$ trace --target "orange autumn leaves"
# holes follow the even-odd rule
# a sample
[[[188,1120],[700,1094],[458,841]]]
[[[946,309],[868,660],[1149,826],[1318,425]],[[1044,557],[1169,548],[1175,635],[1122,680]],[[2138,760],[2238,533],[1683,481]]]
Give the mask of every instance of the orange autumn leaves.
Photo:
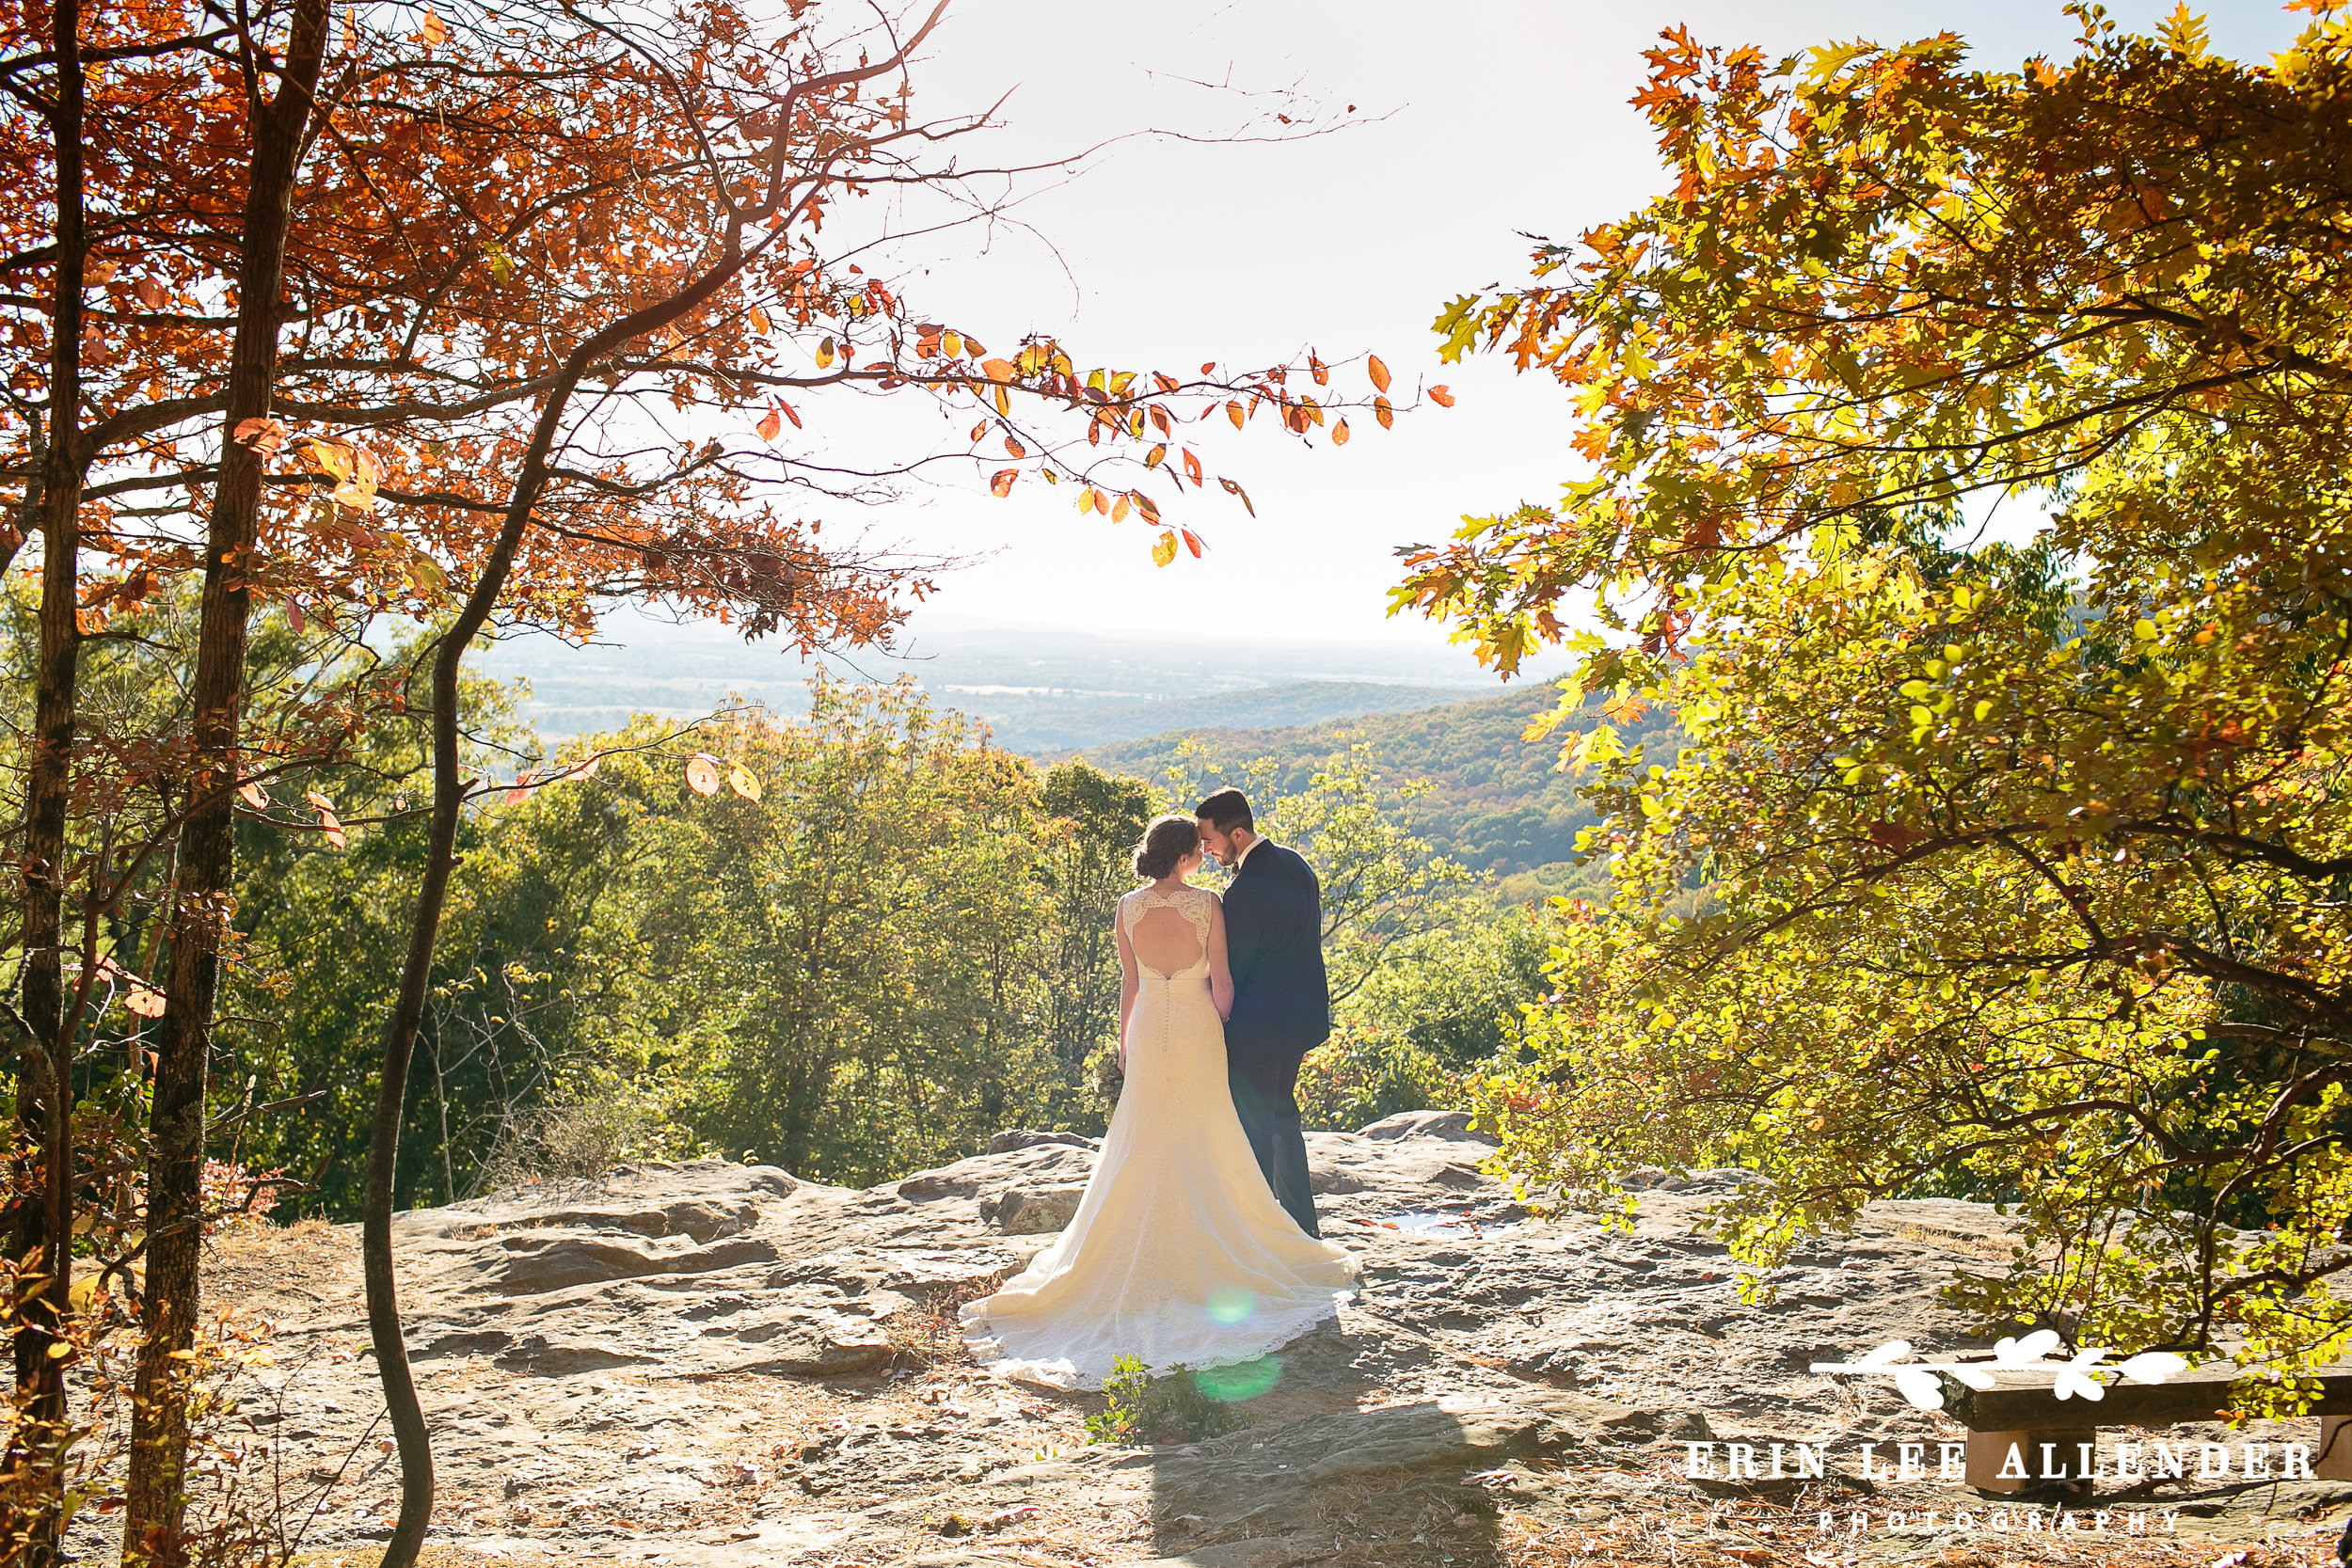
[[[1090,447],[1109,436],[1142,441],[1150,431],[1160,437],[1140,457],[1145,473],[1163,471],[1178,495],[1207,488],[1212,480],[1255,518],[1255,507],[1245,486],[1230,476],[1210,474],[1197,450],[1173,440],[1183,416],[1166,401],[1188,393],[1234,393],[1203,398],[1193,421],[1211,420],[1220,409],[1232,428],[1243,431],[1262,409],[1273,410],[1288,433],[1303,437],[1324,429],[1334,447],[1345,447],[1353,434],[1340,406],[1369,407],[1381,429],[1393,429],[1395,410],[1388,396],[1392,374],[1378,355],[1366,356],[1365,370],[1374,393],[1368,404],[1343,404],[1290,388],[1289,367],[1261,372],[1240,388],[1216,378],[1188,385],[1163,372],[1152,372],[1148,388],[1132,372],[1090,371],[1082,379],[1050,340],[1033,340],[1016,360],[987,358],[979,367],[988,383],[978,395],[997,407],[998,420],[984,420],[971,429],[970,441],[976,447],[1010,416],[1009,388],[1018,388],[1082,408],[1091,404],[1086,438]],[[1200,559],[1208,547],[1202,535],[1191,528],[1163,525],[1157,504],[1139,488],[1107,488],[1085,472],[1057,465],[1050,451],[1041,470],[1047,483],[1076,483],[1078,513],[1122,522],[1133,513],[1157,531],[1150,549],[1156,565],[1168,566],[1184,551]],[[998,499],[1010,496],[1024,470],[1006,467],[992,473],[989,489]],[[1310,350],[1305,369],[1316,388],[1331,385],[1332,368]],[[1007,426],[1002,436],[1006,452],[1020,459],[1029,451]],[[1438,407],[1452,407],[1455,399],[1445,386],[1434,386],[1426,393]],[[1217,367],[1213,361],[1200,367],[1202,378],[1215,378]]]

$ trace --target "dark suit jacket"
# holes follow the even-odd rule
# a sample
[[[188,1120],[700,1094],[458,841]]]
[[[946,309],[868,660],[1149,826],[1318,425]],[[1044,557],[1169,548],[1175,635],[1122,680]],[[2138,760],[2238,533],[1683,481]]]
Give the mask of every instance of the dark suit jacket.
[[[1234,1004],[1225,1030],[1230,1062],[1237,1067],[1295,1061],[1325,1040],[1331,1032],[1329,990],[1321,949],[1320,889],[1314,872],[1298,853],[1263,839],[1252,847],[1223,895],[1229,961],[1234,987]]]

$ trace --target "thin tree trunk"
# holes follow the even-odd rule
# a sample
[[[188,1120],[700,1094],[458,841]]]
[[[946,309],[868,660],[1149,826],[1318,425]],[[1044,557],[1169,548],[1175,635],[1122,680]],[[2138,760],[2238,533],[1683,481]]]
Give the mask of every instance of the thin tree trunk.
[[[238,279],[238,321],[228,375],[219,476],[210,517],[193,696],[193,735],[197,754],[178,854],[167,1010],[155,1033],[156,1061],[150,1126],[154,1148],[149,1183],[149,1258],[125,1513],[124,1549],[161,1565],[182,1563],[188,1412],[179,1353],[191,1345],[197,1314],[205,1099],[211,1030],[218,989],[220,940],[232,913],[233,816],[251,594],[249,580],[261,501],[262,458],[232,435],[245,420],[267,416],[274,386],[291,196],[328,31],[327,0],[297,0],[278,87],[255,126]]]
[[[426,857],[398,990],[389,1022],[363,1194],[362,1227],[363,1269],[372,1343],[402,1465],[402,1507],[379,1568],[413,1568],[429,1521],[434,1490],[429,1437],[405,1353],[391,1251],[393,1185],[407,1078],[427,999],[435,946],[445,905],[465,791],[459,721],[459,686],[465,655],[501,595],[525,532],[549,479],[548,458],[572,397],[587,369],[633,338],[667,325],[717,291],[740,269],[739,231],[730,233],[725,259],[686,290],[610,325],[574,350],[551,387],[510,495],[509,509],[458,615],[441,638],[433,661],[430,714],[434,758],[434,803]]]
[[[72,1037],[63,971],[62,931],[67,854],[66,838],[77,721],[79,501],[82,479],[79,360],[86,265],[83,151],[84,87],[78,0],[58,0],[52,9],[56,84],[50,120],[55,142],[56,263],[53,285],[49,442],[41,490],[43,553],[34,742],[26,783],[24,919],[22,927],[24,1027],[19,1038],[18,1122],[40,1153],[36,1191],[16,1212],[15,1256],[38,1259],[45,1279],[38,1294],[24,1301],[14,1344],[15,1374],[31,1440],[51,1451],[31,1463],[56,1482],[67,1406],[64,1357],[50,1354],[70,1310],[72,1170],[71,1131]],[[26,1544],[26,1568],[45,1568],[56,1560],[62,1510],[44,1508]]]

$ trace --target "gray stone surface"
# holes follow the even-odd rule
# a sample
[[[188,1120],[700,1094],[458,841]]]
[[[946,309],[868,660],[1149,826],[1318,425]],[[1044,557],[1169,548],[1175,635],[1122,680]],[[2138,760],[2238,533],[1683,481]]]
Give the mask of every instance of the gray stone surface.
[[[1470,1130],[1471,1114],[1464,1111],[1421,1111],[1398,1113],[1359,1129],[1358,1136],[1377,1141],[1392,1141],[1406,1138],[1432,1138],[1498,1147],[1501,1140],[1488,1133]]]
[[[628,1166],[595,1191],[533,1188],[398,1217],[394,1237],[413,1365],[435,1435],[439,1488],[434,1536],[495,1557],[540,1551],[696,1568],[1030,1561],[1283,1568],[1308,1563],[1495,1564],[1508,1516],[1549,1532],[1681,1518],[1702,1536],[1733,1517],[1812,1521],[1819,1507],[1951,1508],[1955,1494],[1933,1486],[1724,1484],[1680,1474],[1686,1441],[1925,1442],[1949,1432],[1880,1383],[1836,1384],[1806,1370],[1899,1338],[1935,1353],[1986,1342],[1937,1296],[1954,1270],[2006,1256],[2008,1223],[1983,1206],[1938,1199],[1871,1205],[1851,1234],[1804,1242],[1764,1301],[1746,1304],[1705,1211],[1750,1179],[1742,1172],[1652,1173],[1630,1230],[1529,1212],[1480,1168],[1489,1150],[1447,1117],[1409,1117],[1308,1140],[1325,1232],[1362,1257],[1366,1290],[1329,1325],[1252,1370],[1251,1427],[1198,1443],[1151,1449],[1088,1445],[1078,1422],[1102,1401],[998,1381],[957,1358],[944,1331],[956,1305],[1033,1257],[1073,1207],[1096,1156],[1073,1143],[1034,1142],[856,1192],[715,1161]],[[315,1227],[220,1243],[209,1292],[270,1325],[274,1358],[238,1386],[241,1452],[307,1522],[306,1551],[382,1540],[397,1481],[364,1331],[354,1227]],[[2352,1495],[2335,1482],[2257,1488],[2187,1481],[2131,1505],[2177,1510],[2180,1529],[2225,1544],[2308,1531]],[[1934,1560],[1961,1540],[1947,1528],[1872,1539],[1871,1559]]]
[[[1085,1193],[1084,1184],[1066,1184],[1041,1187],[1009,1189],[998,1202],[997,1224],[1009,1236],[1057,1232],[1065,1228],[1076,1212]]]

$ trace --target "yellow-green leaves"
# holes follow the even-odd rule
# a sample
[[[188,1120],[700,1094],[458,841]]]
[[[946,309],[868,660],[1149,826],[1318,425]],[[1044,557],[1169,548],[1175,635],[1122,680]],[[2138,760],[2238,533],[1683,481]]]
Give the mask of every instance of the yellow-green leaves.
[[[376,507],[380,467],[372,451],[352,442],[333,437],[306,437],[301,444],[314,462],[337,482],[328,498],[338,506],[360,512],[373,512]]]
[[[2182,0],[2159,26],[2157,35],[2166,46],[2191,61],[2202,60],[2208,53],[2209,39],[2205,21]]]

